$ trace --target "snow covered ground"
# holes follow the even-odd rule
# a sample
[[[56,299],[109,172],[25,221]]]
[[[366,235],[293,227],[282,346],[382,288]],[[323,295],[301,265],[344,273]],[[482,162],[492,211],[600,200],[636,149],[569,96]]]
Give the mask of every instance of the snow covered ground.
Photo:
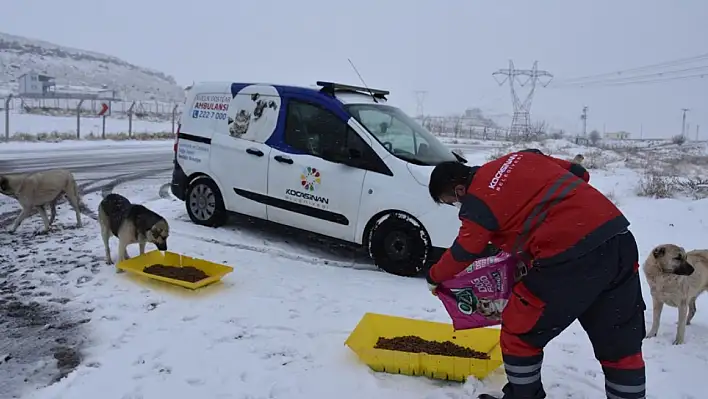
[[[34,236],[41,224],[37,216],[25,222],[13,239],[0,232],[0,254],[4,269],[14,265],[10,278],[19,276],[48,293],[35,299],[49,306],[60,306],[80,323],[82,363],[64,378],[49,387],[33,391],[28,383],[27,399],[81,398],[132,399],[188,398],[310,398],[371,399],[399,397],[426,399],[461,399],[501,387],[505,380],[502,368],[483,381],[471,379],[464,384],[371,372],[343,343],[366,311],[445,322],[450,320],[439,300],[429,294],[424,280],[400,278],[377,271],[361,253],[322,243],[315,244],[294,234],[242,221],[217,230],[191,225],[180,202],[158,196],[158,188],[168,177],[164,177],[116,187],[116,191],[159,212],[169,219],[173,230],[169,242],[170,250],[231,265],[236,269],[220,285],[193,292],[135,279],[126,274],[117,274],[103,262],[103,249],[96,221],[88,219],[82,229],[73,229],[73,212],[63,205],[58,216],[58,229],[49,236]],[[708,200],[639,198],[634,193],[641,171],[627,169],[621,161],[603,170],[591,170],[591,183],[612,196],[629,218],[643,258],[658,243],[673,242],[688,248],[705,248],[708,229]],[[688,328],[685,345],[672,346],[677,311],[670,309],[664,312],[659,336],[645,342],[649,398],[704,398],[702,379],[708,370],[708,310],[708,298],[699,298],[696,319]],[[603,398],[604,379],[583,331],[576,322],[547,348],[543,378],[550,398]],[[584,150],[560,141],[545,143],[545,149],[571,156]],[[490,149],[467,155],[472,164],[486,161],[496,150]],[[100,192],[84,196],[89,208],[94,209],[100,200]],[[16,206],[3,198],[0,202],[0,215]],[[652,305],[645,285],[647,307]],[[114,238],[111,243],[115,255],[117,243]],[[137,254],[135,245],[128,252]]]
[[[36,135],[40,133],[53,133],[62,135],[71,134],[76,135],[77,117],[52,116],[18,113],[10,113],[10,137],[20,134]],[[172,122],[155,122],[140,120],[134,117],[132,127],[133,133],[149,133],[172,132]],[[100,138],[102,131],[102,119],[98,117],[91,117],[84,114],[81,118],[81,135],[83,139],[90,135]],[[128,119],[106,118],[106,135],[113,135],[118,133],[127,134],[128,130]],[[0,141],[5,138],[4,110],[0,115]]]

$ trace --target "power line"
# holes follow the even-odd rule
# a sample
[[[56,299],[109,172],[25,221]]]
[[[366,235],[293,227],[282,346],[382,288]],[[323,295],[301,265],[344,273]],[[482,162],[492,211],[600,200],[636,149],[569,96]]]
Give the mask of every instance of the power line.
[[[708,70],[704,73],[675,77],[638,80],[635,81],[631,80],[621,81],[615,82],[601,83],[590,85],[588,85],[588,88],[606,87],[611,87],[631,85],[644,84],[649,84],[660,83],[679,80],[690,79],[699,79],[708,77]],[[584,86],[572,86],[550,87],[557,89],[580,89],[587,88]]]
[[[708,65],[701,66],[681,69],[641,75],[608,79],[593,80],[585,82],[571,83],[555,85],[552,87],[556,88],[565,87],[588,86],[597,84],[614,83],[621,83],[634,81],[638,79],[641,80],[649,78],[662,78],[668,75],[682,74],[684,73],[702,71],[708,73]]]
[[[617,71],[584,76],[556,81],[556,85],[567,84],[583,80],[594,79],[619,75],[665,67],[673,66],[697,62],[698,61],[708,60],[708,53],[699,55],[669,61],[643,66]]]

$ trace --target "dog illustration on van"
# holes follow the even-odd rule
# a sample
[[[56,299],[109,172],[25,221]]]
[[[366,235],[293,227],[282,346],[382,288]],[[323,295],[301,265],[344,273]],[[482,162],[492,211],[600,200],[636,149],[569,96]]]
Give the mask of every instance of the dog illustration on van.
[[[228,118],[229,130],[229,134],[233,137],[256,141],[263,134],[259,134],[260,126],[259,122],[268,111],[272,110],[273,117],[277,119],[278,104],[272,99],[262,96],[257,92],[250,95],[250,103],[243,104],[240,100],[245,96],[239,95],[235,96],[233,102],[238,102],[240,103],[234,116]],[[253,134],[247,135],[251,126],[255,128]],[[271,131],[266,132],[269,136]],[[244,108],[250,109],[250,111]]]
[[[233,119],[229,117],[229,132],[231,136],[239,138],[243,136],[248,130],[250,124],[251,114],[245,110],[241,109],[237,113]]]

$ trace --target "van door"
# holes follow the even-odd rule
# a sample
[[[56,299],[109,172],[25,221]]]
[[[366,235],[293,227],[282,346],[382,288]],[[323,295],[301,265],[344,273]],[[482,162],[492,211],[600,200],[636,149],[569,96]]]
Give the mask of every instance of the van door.
[[[268,171],[268,193],[270,200],[268,207],[268,220],[348,241],[353,241],[358,219],[363,185],[368,170],[329,160],[339,150],[351,148],[362,153],[372,152],[369,138],[362,138],[339,116],[320,105],[309,101],[287,97],[286,102],[286,119],[283,137],[271,153]]]
[[[211,168],[212,172],[217,175],[223,190],[222,195],[227,210],[267,220],[267,209],[262,200],[267,194],[268,164],[272,149],[264,143],[276,129],[282,100],[274,87],[266,85],[249,85],[235,94],[229,106],[226,118],[220,122],[212,139]]]

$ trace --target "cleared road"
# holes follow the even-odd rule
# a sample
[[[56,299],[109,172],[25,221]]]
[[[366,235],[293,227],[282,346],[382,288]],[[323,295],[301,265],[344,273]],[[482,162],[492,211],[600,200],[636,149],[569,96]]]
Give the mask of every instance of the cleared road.
[[[172,148],[164,144],[158,145],[151,143],[142,148],[134,145],[114,146],[105,149],[99,148],[74,149],[70,147],[45,150],[3,150],[0,144],[0,173],[28,172],[56,168],[66,168],[77,174],[89,173],[92,177],[98,174],[105,175],[163,169],[171,169],[173,156]]]

